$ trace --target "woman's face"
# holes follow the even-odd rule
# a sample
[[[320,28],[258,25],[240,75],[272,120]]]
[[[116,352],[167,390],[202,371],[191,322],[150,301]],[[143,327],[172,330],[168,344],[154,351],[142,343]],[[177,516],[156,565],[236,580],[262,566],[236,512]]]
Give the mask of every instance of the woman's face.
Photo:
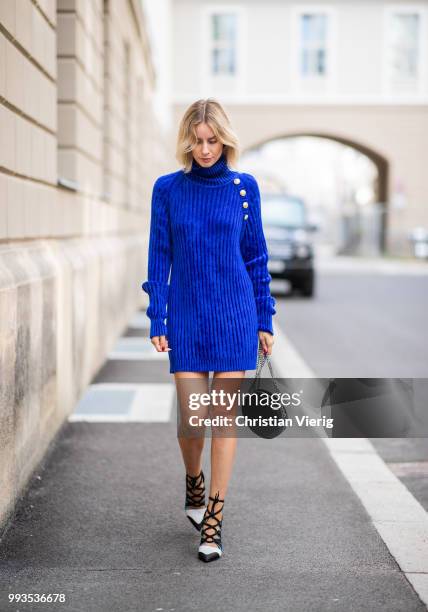
[[[192,151],[194,159],[203,167],[210,167],[221,157],[223,150],[223,143],[219,141],[210,127],[205,123],[201,123],[196,126],[197,143],[196,147]]]

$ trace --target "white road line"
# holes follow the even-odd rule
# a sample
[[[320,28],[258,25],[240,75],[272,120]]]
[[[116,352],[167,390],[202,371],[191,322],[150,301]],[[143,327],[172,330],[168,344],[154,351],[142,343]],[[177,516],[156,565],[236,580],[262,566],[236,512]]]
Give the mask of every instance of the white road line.
[[[168,352],[158,352],[147,337],[122,336],[117,341],[115,345],[107,356],[107,359],[122,360],[140,360],[144,361],[149,360],[155,360],[168,361]]]
[[[129,420],[135,422],[170,422],[175,394],[175,384],[164,383],[166,384],[147,384],[139,385],[132,403],[130,413]]]
[[[147,316],[146,312],[141,311],[137,311],[130,322],[128,323],[128,327],[147,330],[150,328],[150,321],[148,317]]]
[[[428,514],[423,507],[388,467],[368,439],[321,437],[337,465],[361,501],[381,537],[421,600],[428,606]],[[278,378],[299,378],[314,377],[315,375],[283,332],[275,326],[275,340],[272,355],[274,372]]]
[[[168,361],[168,352],[158,352],[153,348],[153,353],[143,352],[131,352],[123,350],[124,351],[112,351],[107,355],[107,359],[112,360],[118,360],[131,361],[135,360],[140,361],[164,360]]]
[[[118,383],[97,383],[89,386],[84,395],[76,407],[75,412],[70,415],[68,419],[71,422],[112,423],[147,422],[165,423],[170,421],[175,401],[175,385],[170,383],[146,383],[140,384]],[[107,400],[106,393],[110,402],[110,410],[103,413],[100,409],[102,402]],[[113,409],[117,403],[117,412]],[[113,398],[116,391],[117,397]]]

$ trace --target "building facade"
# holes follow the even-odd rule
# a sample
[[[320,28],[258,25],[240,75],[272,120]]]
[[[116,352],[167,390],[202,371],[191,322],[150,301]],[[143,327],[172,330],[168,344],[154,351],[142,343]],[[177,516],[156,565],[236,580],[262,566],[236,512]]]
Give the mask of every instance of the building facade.
[[[372,159],[378,168],[377,199],[383,211],[383,250],[393,254],[410,254],[408,232],[416,225],[428,226],[428,178],[423,163],[428,135],[428,2],[381,0],[336,0],[312,2],[294,0],[216,0],[174,0],[173,5],[173,83],[175,119],[176,123],[189,103],[201,97],[215,96],[225,104],[240,137],[244,152],[275,138],[300,135],[324,137],[352,146]]]
[[[142,299],[141,283],[145,274],[151,187],[154,179],[168,164],[166,143],[168,139],[154,107],[156,76],[144,7],[140,0],[1,0],[0,5],[0,526],[4,525],[34,469]]]

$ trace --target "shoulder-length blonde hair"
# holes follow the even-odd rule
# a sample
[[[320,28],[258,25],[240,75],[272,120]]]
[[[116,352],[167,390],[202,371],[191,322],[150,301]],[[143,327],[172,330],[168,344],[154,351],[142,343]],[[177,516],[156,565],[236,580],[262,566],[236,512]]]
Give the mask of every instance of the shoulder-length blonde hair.
[[[192,166],[193,156],[192,152],[197,143],[196,126],[204,121],[211,128],[218,140],[224,144],[224,153],[229,167],[235,167],[239,156],[239,144],[238,139],[231,126],[230,120],[221,104],[214,98],[196,100],[186,111],[180,123],[177,140],[176,158],[180,164],[184,166],[184,172],[189,172]]]

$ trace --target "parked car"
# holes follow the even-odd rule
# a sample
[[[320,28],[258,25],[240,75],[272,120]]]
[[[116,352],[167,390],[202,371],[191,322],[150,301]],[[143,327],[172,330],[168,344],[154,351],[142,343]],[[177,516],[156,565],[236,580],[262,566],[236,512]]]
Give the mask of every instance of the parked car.
[[[262,198],[262,217],[264,232],[269,253],[268,270],[272,277],[289,281],[293,289],[297,287],[306,297],[311,297],[314,292],[314,268],[313,264],[314,254],[309,233],[319,228],[316,224],[307,222],[307,216],[305,204],[301,198],[285,194],[264,194]]]

